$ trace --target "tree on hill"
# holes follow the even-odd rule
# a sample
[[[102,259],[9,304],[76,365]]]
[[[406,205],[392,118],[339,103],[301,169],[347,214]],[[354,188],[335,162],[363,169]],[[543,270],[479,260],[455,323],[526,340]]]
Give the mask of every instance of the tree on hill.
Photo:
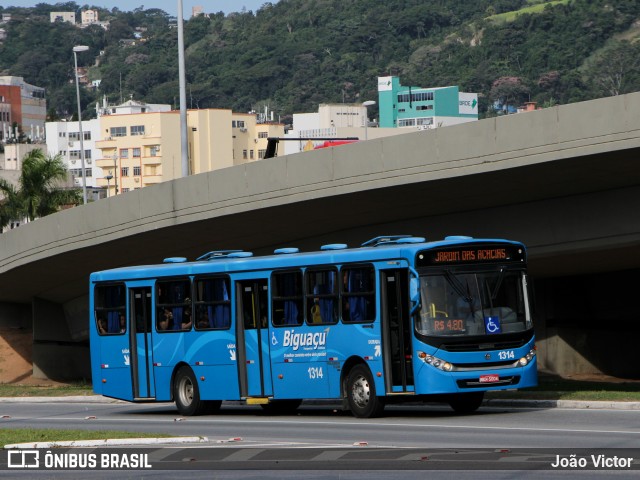
[[[591,79],[595,89],[604,96],[614,96],[631,92],[638,88],[638,83],[640,80],[640,74],[638,71],[640,67],[640,43],[633,44],[627,41],[614,42],[614,43],[606,48],[586,69],[587,77]]]
[[[501,106],[503,110],[509,110],[509,107],[516,108],[528,100],[529,90],[520,77],[501,77],[494,81],[490,93],[490,98],[497,104]]]
[[[66,206],[81,204],[82,198],[81,190],[76,188],[68,189],[62,186],[67,179],[68,172],[63,162],[61,155],[51,156],[46,156],[41,149],[35,149],[23,157],[21,174],[16,188],[4,179],[0,179],[0,194],[3,198],[0,202],[0,228],[4,228],[11,221],[25,218],[29,221],[55,213]]]
[[[399,75],[403,84],[430,87],[458,85],[462,91],[477,92],[482,100],[481,117],[491,108],[490,95],[495,82],[504,77],[518,77],[529,90],[520,92],[513,101],[518,103],[529,98],[542,104],[582,101],[606,95],[640,90],[640,77],[628,68],[621,76],[607,67],[608,77],[597,68],[589,68],[617,37],[630,40],[620,53],[637,51],[639,33],[635,23],[640,16],[640,3],[636,0],[572,0],[568,2],[535,1],[545,8],[530,10],[533,0],[420,1],[416,0],[283,0],[275,4],[266,2],[256,11],[193,17],[184,23],[187,87],[194,108],[229,108],[240,112],[263,107],[260,103],[270,99],[269,107],[280,116],[316,109],[318,104],[376,98],[376,76]],[[55,6],[42,4],[15,12],[14,19],[6,26],[7,36],[0,46],[0,70],[47,89],[48,104],[62,119],[71,117],[75,103],[73,88],[72,46],[87,45],[92,49],[82,59],[95,58],[89,77],[103,80],[98,90],[82,90],[91,105],[106,95],[111,102],[134,95],[137,100],[173,104],[178,92],[177,31],[168,27],[170,18],[163,10],[138,8],[131,12],[100,10],[100,18],[111,21],[109,32],[96,25],[82,30],[72,25],[49,23],[48,13]],[[121,39],[132,39],[134,35],[143,37],[134,45],[123,45]],[[511,12],[499,23],[488,16]]]

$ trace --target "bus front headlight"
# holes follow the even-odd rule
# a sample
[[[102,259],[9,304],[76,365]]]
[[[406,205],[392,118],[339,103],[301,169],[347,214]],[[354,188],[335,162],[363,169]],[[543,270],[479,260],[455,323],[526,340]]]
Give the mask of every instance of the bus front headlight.
[[[446,361],[440,359],[436,357],[425,353],[426,352],[418,351],[418,358],[422,359],[425,363],[445,372],[451,372],[454,368],[452,364]]]

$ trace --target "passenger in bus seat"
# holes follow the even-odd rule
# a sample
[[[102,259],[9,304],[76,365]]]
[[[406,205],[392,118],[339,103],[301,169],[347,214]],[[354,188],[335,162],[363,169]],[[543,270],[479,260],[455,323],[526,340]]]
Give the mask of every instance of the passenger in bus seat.
[[[157,324],[158,330],[167,330],[172,323],[173,321],[173,316],[172,312],[168,309],[165,308],[163,313]]]
[[[191,310],[189,309],[185,309],[184,313],[183,311],[183,316],[181,326],[182,330],[187,330],[191,329],[192,323]]]
[[[120,325],[120,329],[119,333],[125,333],[126,331],[126,318],[124,314],[120,314],[120,318],[119,321]]]
[[[203,329],[210,328],[210,322],[207,313],[203,313],[200,317],[197,322],[197,328],[199,329]]]
[[[105,318],[101,317],[99,317],[97,322],[99,334],[106,334],[108,333],[107,328],[107,322]]]

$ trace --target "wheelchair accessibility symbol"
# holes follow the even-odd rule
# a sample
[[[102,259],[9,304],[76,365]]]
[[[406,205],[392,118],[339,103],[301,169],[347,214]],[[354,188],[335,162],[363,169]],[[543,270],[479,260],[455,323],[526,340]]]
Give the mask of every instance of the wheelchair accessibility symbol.
[[[494,334],[501,333],[501,326],[499,321],[499,317],[495,316],[487,316],[489,317],[484,317],[485,329],[488,334]]]

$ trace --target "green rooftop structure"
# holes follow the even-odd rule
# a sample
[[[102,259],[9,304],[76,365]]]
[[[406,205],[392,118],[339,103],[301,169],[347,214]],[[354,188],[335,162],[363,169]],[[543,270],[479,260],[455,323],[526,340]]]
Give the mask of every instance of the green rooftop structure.
[[[378,77],[379,113],[380,120],[379,126],[383,128],[408,128],[428,129],[468,122],[478,120],[478,107],[477,94],[460,92],[458,86],[431,88],[408,86],[401,85],[399,77],[394,76]]]

